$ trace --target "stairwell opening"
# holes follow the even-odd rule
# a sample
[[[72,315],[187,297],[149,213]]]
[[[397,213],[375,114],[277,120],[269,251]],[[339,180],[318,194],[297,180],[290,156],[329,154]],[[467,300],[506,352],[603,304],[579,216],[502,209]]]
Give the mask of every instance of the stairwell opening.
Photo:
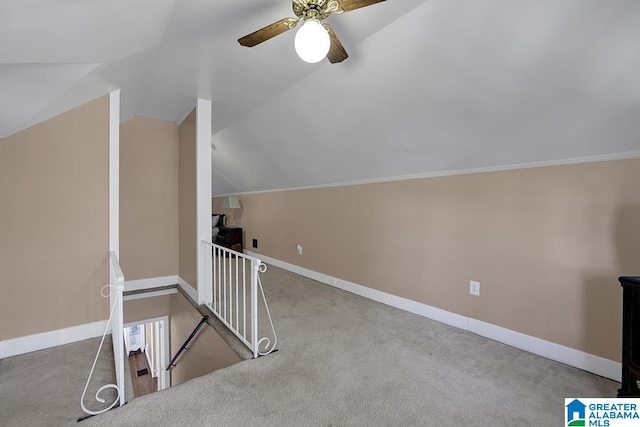
[[[203,325],[192,338],[176,360],[173,367],[169,367],[170,362],[194,330],[203,317],[202,308],[198,309],[183,293],[174,288],[161,295],[154,293],[137,293],[134,298],[125,296],[124,307],[125,327],[136,327],[125,332],[125,345],[128,355],[146,345],[142,353],[149,367],[149,376],[158,378],[158,389],[174,386],[239,362],[247,358],[241,356],[223,339],[209,322]],[[133,381],[125,386],[128,388],[127,401],[136,396]],[[133,368],[130,366],[128,371],[137,376],[137,371],[146,367],[144,363]],[[162,330],[164,338],[159,338],[155,331]],[[161,379],[164,374],[164,387],[161,387]],[[138,341],[144,341],[143,345]]]
[[[165,370],[167,362],[170,357],[169,336],[169,316],[125,324],[124,331],[125,350],[127,358],[128,369],[125,369],[126,383],[132,392],[125,395],[131,397],[138,397],[170,387],[170,374]]]

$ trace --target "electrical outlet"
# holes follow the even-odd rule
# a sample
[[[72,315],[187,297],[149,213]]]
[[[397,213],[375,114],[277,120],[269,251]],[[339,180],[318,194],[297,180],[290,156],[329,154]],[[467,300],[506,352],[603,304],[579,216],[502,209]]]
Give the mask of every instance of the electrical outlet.
[[[252,247],[254,248],[258,248],[258,239],[254,239],[256,238],[252,239]]]
[[[480,294],[480,283],[476,281],[470,281],[469,284],[469,293],[472,295],[479,296]]]
[[[303,249],[302,245],[298,244],[297,247],[297,251],[299,255],[302,255],[303,251]]]

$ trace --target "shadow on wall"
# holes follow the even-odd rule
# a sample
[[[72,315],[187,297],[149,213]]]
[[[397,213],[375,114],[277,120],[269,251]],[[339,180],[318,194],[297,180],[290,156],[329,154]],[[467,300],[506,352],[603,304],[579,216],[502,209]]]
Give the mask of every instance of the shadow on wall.
[[[584,328],[586,340],[586,351],[615,361],[621,361],[622,336],[622,290],[620,284],[617,280],[619,276],[640,276],[640,205],[627,205],[619,208],[614,218],[614,230],[613,243],[615,254],[615,270],[609,275],[603,275],[601,271],[585,277],[584,290],[585,303]],[[601,242],[603,249],[603,256],[606,256],[606,248],[611,242]]]

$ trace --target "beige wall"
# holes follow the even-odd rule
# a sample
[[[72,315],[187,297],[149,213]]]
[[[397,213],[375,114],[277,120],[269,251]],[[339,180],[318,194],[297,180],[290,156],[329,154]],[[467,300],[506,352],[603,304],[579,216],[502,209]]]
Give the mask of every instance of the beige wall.
[[[108,172],[109,98],[104,96],[4,139],[0,143],[0,268],[3,276],[0,285],[0,340],[9,339],[103,320],[108,317],[108,299],[100,297],[100,288],[108,283],[108,207]]]
[[[241,195],[242,223],[248,250],[253,237],[259,239],[259,253],[313,270],[610,359],[621,361],[621,291],[616,277],[640,273],[640,159],[517,170],[328,188]],[[469,279],[481,282],[481,297],[469,296]],[[298,255],[295,248],[298,243],[303,245],[303,255]]]
[[[179,170],[178,174],[179,192],[179,276],[193,287],[197,289],[196,239],[197,235],[196,221],[196,110],[195,108],[183,121],[179,126]]]
[[[170,315],[170,295],[162,295],[160,296],[124,301],[123,303],[124,319],[123,318],[124,324],[138,322],[142,321]]]
[[[239,357],[215,331],[211,326],[203,325],[199,332],[189,345],[189,351],[182,354],[175,367],[171,370],[171,385],[175,386],[189,380],[242,361]],[[200,321],[202,317],[198,311],[185,299],[183,294],[171,294],[171,357],[173,357]]]
[[[134,117],[120,125],[120,263],[126,280],[131,280],[178,275],[178,127],[175,122],[139,117]]]

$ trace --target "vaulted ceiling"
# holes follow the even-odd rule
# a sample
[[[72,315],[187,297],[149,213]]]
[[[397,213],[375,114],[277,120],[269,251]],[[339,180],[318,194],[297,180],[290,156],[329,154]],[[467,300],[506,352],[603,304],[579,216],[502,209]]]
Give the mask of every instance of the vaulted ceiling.
[[[181,122],[198,97],[213,100],[213,194],[293,188],[421,174],[583,158],[609,158],[640,154],[640,3],[636,0],[391,0],[328,19],[351,57],[341,64],[306,64],[293,51],[295,29],[250,49],[238,45],[237,38],[294,13],[288,0],[4,0],[0,11],[0,137],[4,137],[109,92],[121,88],[121,120],[137,115]]]

